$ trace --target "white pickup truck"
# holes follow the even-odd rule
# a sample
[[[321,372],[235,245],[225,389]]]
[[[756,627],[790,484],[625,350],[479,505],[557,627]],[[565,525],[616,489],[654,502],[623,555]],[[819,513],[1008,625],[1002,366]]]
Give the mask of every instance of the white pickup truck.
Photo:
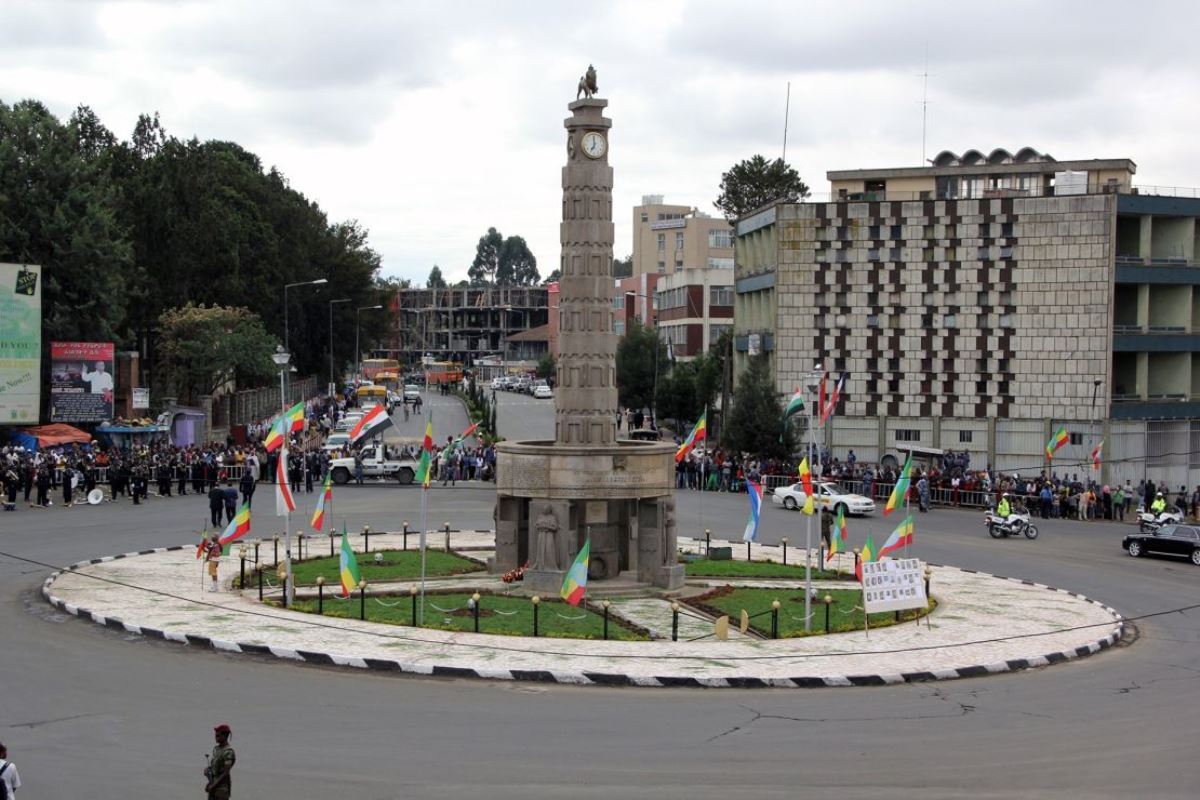
[[[364,478],[394,478],[404,485],[411,484],[415,477],[418,462],[411,459],[389,458],[385,451],[386,447],[378,445],[368,445],[361,450]],[[333,481],[340,486],[355,479],[355,459],[351,457],[334,459],[330,466]]]

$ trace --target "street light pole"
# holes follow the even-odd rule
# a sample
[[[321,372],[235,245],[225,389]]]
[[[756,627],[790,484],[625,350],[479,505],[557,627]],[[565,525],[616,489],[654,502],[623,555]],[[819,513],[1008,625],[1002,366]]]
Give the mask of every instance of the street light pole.
[[[356,364],[356,377],[361,381],[361,361],[360,338],[361,316],[361,311],[382,309],[383,306],[379,304],[365,307],[359,307],[356,311],[356,346],[355,350]]]
[[[285,581],[284,604],[285,608],[291,607],[294,602],[294,584],[291,563],[290,513],[285,513],[285,528],[284,532],[285,548],[284,568],[285,572]],[[281,406],[281,413],[286,414],[287,406],[287,400],[285,392],[285,377],[289,368],[290,354],[283,348],[277,346],[276,351],[271,358],[280,370]],[[286,442],[281,454],[286,453]],[[290,439],[290,432],[286,435]]]
[[[352,300],[349,298],[343,298],[329,301],[329,350],[330,372],[330,386],[331,396],[336,393],[336,384],[334,363],[333,342],[333,305],[340,303],[347,303]]]

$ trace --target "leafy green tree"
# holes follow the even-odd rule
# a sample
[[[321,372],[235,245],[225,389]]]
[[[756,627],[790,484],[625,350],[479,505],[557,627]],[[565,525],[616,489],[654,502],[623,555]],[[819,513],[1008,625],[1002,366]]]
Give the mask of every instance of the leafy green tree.
[[[555,269],[542,281],[543,285],[558,281],[561,279],[561,269]]]
[[[200,395],[212,394],[217,388],[231,382],[237,387],[258,386],[275,375],[276,368],[271,358],[278,340],[269,334],[259,318],[246,308],[186,304],[182,307],[163,311],[158,320],[160,338],[157,351],[162,367],[161,387],[192,403]]]
[[[809,188],[801,179],[797,171],[780,159],[769,161],[761,155],[756,155],[735,165],[722,176],[719,196],[714,204],[731,224],[738,218],[755,209],[777,200],[794,201],[809,196]]]
[[[613,277],[616,278],[632,277],[633,263],[632,253],[623,259],[613,258]]]
[[[479,239],[474,260],[468,270],[468,275],[471,286],[479,286],[496,285],[500,263],[500,253],[504,243],[503,236],[492,226],[483,237]]]
[[[556,368],[556,363],[553,354],[548,353],[540,358],[536,368],[537,377],[549,380],[555,376]]]
[[[435,264],[432,268],[426,283],[426,288],[446,288],[447,285],[439,266]]]
[[[540,278],[536,259],[522,236],[510,236],[505,239],[500,249],[497,276],[497,284],[504,285],[534,286],[539,282]]]
[[[782,407],[777,396],[768,360],[764,354],[750,359],[748,367],[741,377],[734,392],[732,407],[725,415],[725,425],[721,440],[724,447],[735,452],[744,452],[759,457],[786,457],[794,450],[794,436],[791,429],[785,427],[782,418]]]
[[[621,406],[638,409],[652,405],[656,375],[660,381],[665,375],[668,364],[665,344],[659,339],[655,330],[641,324],[635,318],[618,344],[616,356],[616,377],[618,388],[618,400]],[[656,348],[658,365],[656,373],[655,362]]]

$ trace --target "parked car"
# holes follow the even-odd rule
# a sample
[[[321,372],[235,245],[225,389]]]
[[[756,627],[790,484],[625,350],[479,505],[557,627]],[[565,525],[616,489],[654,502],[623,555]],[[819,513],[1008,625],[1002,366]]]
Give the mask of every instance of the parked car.
[[[1131,556],[1136,557],[1149,554],[1159,554],[1188,557],[1195,566],[1200,566],[1200,528],[1189,525],[1164,525],[1154,532],[1129,534],[1122,540],[1122,546]]]
[[[405,402],[411,403],[420,397],[420,387],[414,384],[405,384],[403,391],[403,398]]]
[[[330,435],[322,446],[322,450],[331,452],[335,451],[339,451],[344,447],[349,444],[349,434],[344,432],[335,432]]]
[[[821,482],[816,484],[814,502],[816,506],[835,512],[840,508],[848,515],[861,515],[874,513],[876,504],[870,499],[861,495],[846,492],[834,482]],[[772,502],[791,511],[803,507],[807,499],[802,482],[798,482],[791,485],[775,489],[772,494]]]
[[[502,376],[498,376],[491,379],[490,384],[490,389],[495,390],[503,389],[506,381]]]
[[[548,384],[542,382],[535,386],[533,390],[533,397],[536,399],[553,399],[553,393]]]

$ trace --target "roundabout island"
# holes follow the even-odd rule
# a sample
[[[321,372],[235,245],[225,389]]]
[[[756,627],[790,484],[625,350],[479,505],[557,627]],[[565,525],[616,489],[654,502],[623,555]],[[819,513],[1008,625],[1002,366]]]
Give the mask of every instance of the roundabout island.
[[[688,575],[679,591],[652,592],[636,586],[607,585],[577,609],[538,596],[481,569],[496,545],[491,531],[430,531],[430,562],[445,565],[445,575],[427,579],[423,598],[414,580],[385,578],[346,598],[337,597],[336,585],[317,585],[320,556],[297,563],[297,605],[284,610],[267,548],[262,549],[262,601],[251,561],[244,590],[235,587],[243,567],[236,554],[225,557],[221,592],[204,591],[192,544],[93,559],[48,577],[42,594],[54,607],[108,627],[199,648],[274,657],[284,660],[406,674],[607,686],[800,687],[884,685],[972,677],[1042,667],[1091,655],[1118,643],[1124,632],[1123,618],[1115,610],[1076,593],[1032,582],[946,566],[930,565],[932,611],[903,621],[876,619],[862,629],[858,582],[825,572],[813,585],[821,597],[839,598],[835,604],[814,603],[813,635],[802,635],[802,579]],[[365,571],[377,554],[399,563],[405,541],[402,533],[375,534],[354,542]],[[783,568],[781,546],[754,544],[748,560],[712,563],[764,566],[777,576]],[[727,640],[717,638],[713,617],[720,611],[733,612]],[[679,537],[681,554],[700,552],[706,543]],[[746,605],[756,624],[739,629],[737,605]],[[780,601],[772,639],[771,602]],[[853,569],[852,558],[840,564],[844,575]],[[826,610],[831,619],[831,634],[824,635]],[[326,543],[313,537],[314,552]]]

